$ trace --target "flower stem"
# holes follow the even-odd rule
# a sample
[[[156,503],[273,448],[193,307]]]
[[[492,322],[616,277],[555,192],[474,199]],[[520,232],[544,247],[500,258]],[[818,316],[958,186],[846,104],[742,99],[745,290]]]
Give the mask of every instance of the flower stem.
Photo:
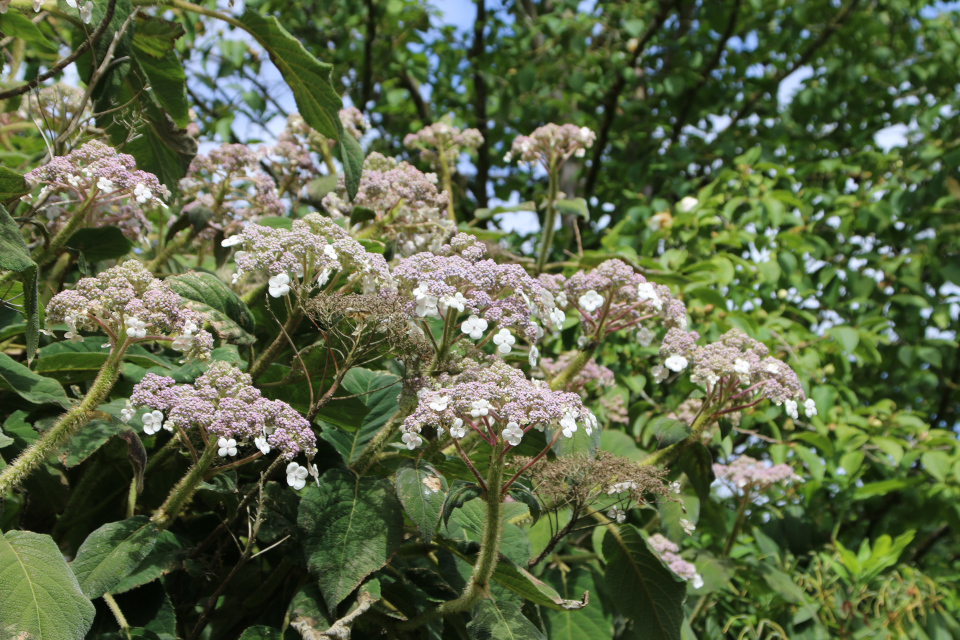
[[[576,375],[582,370],[594,355],[599,344],[596,340],[591,340],[569,363],[563,371],[550,381],[550,389],[554,391],[565,389]]]
[[[281,331],[270,345],[261,354],[251,366],[248,372],[255,382],[263,375],[282,350],[284,345],[288,344],[288,336],[292,335],[304,317],[303,311],[298,307],[290,313]]]
[[[197,234],[196,230],[191,227],[190,231],[186,234],[182,234],[164,246],[159,252],[153,260],[148,263],[148,269],[153,272],[157,272],[175,253],[177,253],[196,238]]]
[[[438,153],[439,165],[443,189],[448,193],[447,212],[450,221],[456,223],[454,200],[454,195],[452,185],[452,178],[450,168],[448,164],[444,148],[439,148]]]
[[[200,459],[191,468],[173,489],[165,501],[154,514],[150,521],[158,524],[163,529],[168,528],[176,519],[183,508],[193,496],[202,480],[205,473],[212,463],[216,456],[217,448],[216,443],[211,441],[208,445]]]
[[[641,466],[662,466],[668,464],[676,459],[684,449],[700,439],[702,435],[714,422],[715,414],[703,412],[698,416],[691,427],[691,432],[689,436],[674,444],[659,450],[651,454],[640,463]]]
[[[23,482],[30,472],[42,464],[49,456],[59,450],[71,436],[78,432],[87,421],[88,413],[93,410],[105,400],[119,377],[122,360],[127,344],[126,341],[113,349],[101,368],[99,373],[82,401],[71,408],[48,430],[44,433],[11,463],[0,472],[0,497]]]
[[[549,181],[546,211],[543,230],[543,238],[537,264],[537,273],[542,273],[545,269],[545,265],[547,264],[553,239],[556,216],[555,202],[556,202],[559,190],[559,172],[558,167],[554,164],[549,172]]]

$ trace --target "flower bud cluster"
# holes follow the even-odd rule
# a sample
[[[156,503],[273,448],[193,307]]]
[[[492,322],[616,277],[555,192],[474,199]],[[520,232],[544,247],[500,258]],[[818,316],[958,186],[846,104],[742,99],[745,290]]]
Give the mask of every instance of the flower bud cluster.
[[[678,555],[679,551],[679,546],[672,542],[660,534],[652,534],[647,541],[649,546],[663,561],[673,572],[686,581],[691,582],[694,589],[699,589],[704,585],[702,577],[698,574],[694,565],[684,560]]]
[[[564,318],[563,312],[556,308],[553,295],[518,264],[499,264],[490,259],[480,260],[487,250],[472,235],[460,233],[440,249],[439,254],[421,253],[401,260],[393,270],[398,290],[411,296],[410,311],[415,318],[442,318],[450,309],[470,315],[461,325],[461,332],[478,341],[493,324],[501,331],[495,339],[501,353],[509,353],[516,340],[507,327],[515,327],[520,334],[533,344],[542,336],[543,330],[536,320],[541,318],[547,327],[559,330]]]
[[[409,149],[420,149],[420,159],[435,169],[439,169],[438,156],[442,154],[446,161],[446,166],[452,171],[462,149],[478,149],[483,143],[484,139],[479,130],[471,128],[462,130],[442,122],[437,122],[405,137],[403,143]]]
[[[118,226],[130,238],[140,237],[151,227],[144,214],[144,209],[155,205],[166,206],[161,198],[169,198],[170,192],[153,174],[136,169],[135,159],[130,155],[121,153],[103,143],[95,140],[86,143],[64,156],[56,156],[48,163],[26,174],[25,179],[31,184],[42,183],[46,185],[40,195],[51,193],[58,195],[40,206],[48,220],[48,230],[54,234],[67,224],[73,210],[82,203],[89,202],[86,218],[91,226]]]
[[[122,341],[123,337],[133,340],[158,338],[172,340],[174,348],[184,352],[187,358],[207,359],[213,343],[212,335],[201,329],[204,320],[201,314],[186,307],[182,298],[165,283],[153,277],[149,270],[135,259],[106,270],[95,277],[81,279],[73,289],[63,291],[52,298],[46,309],[47,324],[65,323],[70,328],[66,337],[75,341],[83,341],[77,330],[95,331],[103,328],[111,337],[111,342]]]
[[[445,210],[449,194],[437,190],[435,174],[424,174],[410,164],[389,159],[377,153],[371,153],[365,161],[357,194],[352,201],[348,200],[344,175],[339,178],[336,192],[328,194],[323,200],[323,205],[333,218],[349,218],[355,207],[370,209],[376,215],[373,220],[359,223],[358,227],[373,224],[378,225],[377,238],[394,242],[400,255],[409,255],[421,251],[437,251],[445,238],[455,233],[455,226],[446,216]]]
[[[261,154],[241,144],[225,144],[207,154],[195,156],[186,176],[179,183],[183,201],[187,202],[181,213],[185,215],[194,210],[202,210],[209,218],[202,236],[211,237],[219,231],[228,234],[248,222],[254,222],[263,217],[284,215],[284,208],[273,179],[260,168]]]
[[[761,493],[773,485],[779,483],[802,482],[802,478],[795,473],[792,467],[785,464],[769,465],[748,456],[740,456],[729,465],[713,464],[713,471],[718,480],[725,481],[745,492],[754,491]]]
[[[293,290],[306,294],[316,286],[324,286],[334,273],[350,273],[350,278],[360,280],[365,293],[393,289],[393,281],[383,255],[369,252],[331,219],[314,212],[299,220],[294,221],[290,230],[251,224],[222,242],[223,246],[238,246],[242,249],[235,254],[236,272],[233,278],[234,283],[243,275],[262,269],[270,273],[270,296],[281,297]]]
[[[302,452],[310,459],[316,451],[316,438],[307,421],[285,402],[263,398],[259,390],[253,386],[250,376],[229,363],[216,360],[192,385],[178,384],[171,378],[149,373],[133,388],[130,401],[133,407],[146,407],[152,411],[143,417],[146,428],[148,414],[152,425],[157,422],[158,411],[164,416],[163,428],[169,431],[177,429],[186,431],[193,427],[200,427],[211,437],[217,438],[221,456],[235,456],[239,450],[254,446],[266,455],[276,448],[285,459],[290,460]]]
[[[586,149],[591,147],[596,137],[595,133],[586,127],[577,127],[571,124],[557,125],[551,123],[538,128],[528,136],[519,136],[514,139],[510,150],[504,157],[504,162],[511,162],[515,156],[526,163],[540,163],[547,171],[553,166],[561,164],[572,156],[583,157]]]
[[[471,368],[461,374],[448,386],[432,390],[426,389],[420,390],[418,407],[404,421],[402,439],[411,450],[421,443],[420,432],[425,425],[445,429],[455,440],[464,437],[468,429],[473,429],[491,444],[500,439],[513,447],[518,445],[524,434],[532,428],[542,430],[547,427],[560,429],[564,437],[572,437],[581,425],[588,436],[599,424],[589,409],[584,406],[579,396],[573,393],[552,390],[542,381],[528,380],[523,373],[499,360],[493,360],[489,366]]]

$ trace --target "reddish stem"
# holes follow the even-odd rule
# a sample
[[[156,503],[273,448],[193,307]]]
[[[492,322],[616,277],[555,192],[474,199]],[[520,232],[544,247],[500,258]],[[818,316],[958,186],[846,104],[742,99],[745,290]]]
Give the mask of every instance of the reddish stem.
[[[461,457],[464,461],[479,483],[480,486],[486,494],[487,488],[482,478],[461,447],[458,440],[454,438],[454,443],[457,450]]]
[[[542,451],[514,475],[504,486],[501,491],[501,495],[505,494],[512,483],[517,480],[519,476],[523,473],[541,458],[542,458],[553,445],[555,443],[562,431],[560,428],[557,428],[555,434],[543,451]]]

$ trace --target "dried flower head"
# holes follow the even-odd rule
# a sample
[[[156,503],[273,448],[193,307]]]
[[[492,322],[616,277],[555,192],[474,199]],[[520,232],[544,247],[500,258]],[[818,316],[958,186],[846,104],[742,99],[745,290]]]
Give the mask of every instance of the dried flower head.
[[[538,128],[528,136],[519,136],[514,139],[510,150],[504,157],[505,162],[511,162],[514,157],[518,157],[521,161],[529,163],[539,163],[548,171],[556,168],[572,156],[583,157],[586,149],[593,145],[596,134],[587,127],[577,127],[571,124],[559,125],[551,123]]]
[[[145,407],[165,415],[163,428],[168,430],[202,428],[208,436],[223,440],[227,444],[219,444],[223,455],[235,456],[240,448],[255,447],[265,454],[275,448],[289,461],[302,452],[310,459],[316,451],[316,438],[308,422],[287,404],[281,401],[263,398],[259,390],[253,386],[250,376],[229,363],[216,361],[191,385],[178,384],[171,378],[149,373],[133,388],[130,403],[135,407]]]
[[[53,297],[47,307],[46,319],[49,324],[64,323],[70,328],[66,337],[82,342],[78,330],[95,331],[103,329],[110,337],[113,345],[126,339],[131,341],[148,340],[171,340],[173,348],[183,352],[187,358],[207,359],[212,345],[212,336],[202,328],[204,317],[186,306],[180,296],[161,280],[157,279],[138,261],[131,260],[106,270],[95,277],[81,279],[73,289],[64,291]]]

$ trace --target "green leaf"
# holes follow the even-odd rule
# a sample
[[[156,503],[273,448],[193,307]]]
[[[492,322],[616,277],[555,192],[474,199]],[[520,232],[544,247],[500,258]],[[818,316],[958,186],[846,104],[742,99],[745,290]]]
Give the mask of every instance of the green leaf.
[[[0,167],[0,203],[8,202],[29,193],[30,189],[22,175],[12,170],[5,167]],[[6,233],[4,229],[0,226],[0,242],[4,242]],[[7,256],[0,255],[0,259]]]
[[[478,497],[482,494],[482,490],[477,484],[465,482],[461,480],[456,480],[444,498],[442,506],[442,514],[444,525],[449,526],[449,521],[454,509],[459,508],[468,502]]]
[[[518,482],[514,482],[508,492],[509,495],[519,502],[526,505],[529,508],[532,519],[532,524],[536,524],[540,517],[542,510],[540,503],[534,494],[525,486]]]
[[[86,261],[95,262],[120,258],[127,255],[133,247],[133,243],[123,233],[119,227],[107,227],[87,228],[81,229],[74,233],[66,243],[67,248],[81,251]]]
[[[324,473],[319,482],[319,487],[311,485],[300,503],[297,523],[304,536],[302,541],[309,570],[314,575],[329,610],[334,610],[368,575],[385,566],[402,542],[403,532],[401,506],[389,482],[380,478],[366,477],[360,478],[348,470],[333,468]]]
[[[545,636],[524,616],[517,605],[507,602],[495,602],[489,599],[483,599],[475,607],[473,613],[473,620],[466,626],[472,640],[546,640]]]
[[[95,599],[112,590],[125,578],[130,575],[149,554],[156,542],[159,534],[159,527],[145,516],[136,516],[122,521],[105,524],[90,534],[79,548],[75,558],[70,566],[79,583],[81,591],[90,599]]]
[[[573,198],[571,199],[564,199],[558,200],[555,204],[558,212],[564,215],[573,215],[588,220],[590,216],[586,200],[582,198]]]
[[[500,213],[504,213],[524,211],[536,212],[536,204],[533,202],[523,202],[515,205],[498,205],[491,208],[479,208],[474,211],[474,217],[479,220],[489,219]]]
[[[69,438],[57,455],[64,467],[71,468],[80,464],[107,442],[113,436],[117,434],[122,425],[118,424],[111,420],[96,419],[91,421],[80,430]]]
[[[176,292],[188,301],[187,306],[204,315],[222,339],[242,345],[254,344],[255,340],[251,333],[254,329],[254,320],[253,315],[245,303],[217,277],[208,273],[191,271],[185,274],[168,277],[165,281]]]
[[[239,640],[282,640],[283,637],[281,632],[277,629],[261,625],[247,628],[243,632],[239,638]]]
[[[672,572],[648,547],[646,542],[637,529],[631,525],[619,525],[617,535],[611,530],[607,531],[602,543],[603,553],[606,563],[606,590],[612,602],[619,612],[633,620],[637,638],[641,640],[679,640],[682,622],[684,618],[683,607],[686,591],[686,583]]]
[[[568,438],[562,435],[557,439],[552,448],[553,452],[560,457],[572,455],[585,455],[591,458],[595,457],[601,446],[601,429],[597,428],[593,428],[589,436],[581,423],[573,434],[572,437]],[[548,442],[553,436],[553,428],[547,428],[547,436]]]
[[[695,442],[683,450],[678,461],[680,468],[688,477],[700,500],[704,502],[709,498],[711,484],[715,478],[712,466],[713,462],[712,456],[706,446],[699,442]]]
[[[34,358],[38,343],[39,333],[38,278],[38,267],[32,259],[19,227],[1,203],[0,205],[0,270],[12,271],[20,274],[23,281],[23,305],[27,322],[26,333],[26,347],[28,362]],[[23,177],[0,167],[0,200],[4,200],[8,190],[17,188],[16,181],[24,182]]]
[[[289,606],[289,613],[291,626],[299,630],[308,629],[315,632],[322,632],[327,630],[333,622],[328,612],[321,593],[315,584],[308,584],[295,594]]]
[[[181,23],[144,15],[138,13],[133,38],[133,44],[135,51],[146,54],[158,59],[164,58],[166,54],[174,50],[175,41],[184,35],[185,31]]]
[[[320,421],[324,428],[320,436],[336,448],[348,464],[356,460],[366,444],[396,411],[400,389],[397,376],[381,371],[375,371],[359,368],[349,370],[340,387],[350,394],[364,394],[359,397],[369,410],[362,418],[359,425],[355,430],[348,432],[324,421]]]
[[[187,556],[188,551],[173,532],[164,530],[160,532],[152,548],[135,569],[110,591],[114,594],[120,594],[153,581],[171,572],[182,568],[184,561]]]
[[[448,486],[446,480],[432,465],[421,459],[405,460],[397,470],[395,480],[396,492],[405,510],[418,529],[422,541],[426,544],[430,544],[440,519]]]
[[[37,26],[26,16],[16,10],[2,15],[0,15],[0,30],[8,36],[25,40],[37,46],[46,52],[57,53],[57,46],[46,37]]]
[[[77,580],[51,537],[24,531],[9,531],[0,538],[0,637],[9,638],[25,637],[46,640],[83,640],[94,619],[94,606],[81,591]]]
[[[66,408],[70,406],[70,402],[59,383],[54,379],[38,375],[25,366],[15,361],[5,354],[0,353],[0,389],[13,391],[29,402],[36,404],[54,403]]]
[[[605,611],[599,600],[595,599],[594,603],[579,610],[546,610],[544,619],[549,639],[554,640],[593,640],[601,638],[609,638],[613,636],[613,626],[612,617],[609,611]],[[594,577],[591,571],[581,566],[574,566],[568,571],[551,570],[548,574],[548,580],[557,589],[561,596],[568,598],[585,593],[597,593]]]
[[[349,222],[350,226],[363,222],[375,219],[377,215],[375,211],[366,207],[356,206],[351,211]]]
[[[838,326],[828,329],[825,333],[833,337],[838,342],[845,353],[852,353],[856,348],[859,342],[859,334],[857,330],[849,327]]]
[[[651,421],[649,425],[655,438],[658,442],[660,447],[667,447],[683,440],[691,433],[690,426],[681,421],[663,416],[659,416]]]
[[[299,113],[307,124],[329,139],[339,141],[347,191],[351,201],[356,194],[363,162],[363,153],[357,141],[344,131],[338,115],[343,101],[334,88],[331,78],[333,66],[319,61],[304,48],[303,44],[289,33],[274,16],[262,16],[254,10],[247,9],[239,20],[266,51],[292,91]]]

